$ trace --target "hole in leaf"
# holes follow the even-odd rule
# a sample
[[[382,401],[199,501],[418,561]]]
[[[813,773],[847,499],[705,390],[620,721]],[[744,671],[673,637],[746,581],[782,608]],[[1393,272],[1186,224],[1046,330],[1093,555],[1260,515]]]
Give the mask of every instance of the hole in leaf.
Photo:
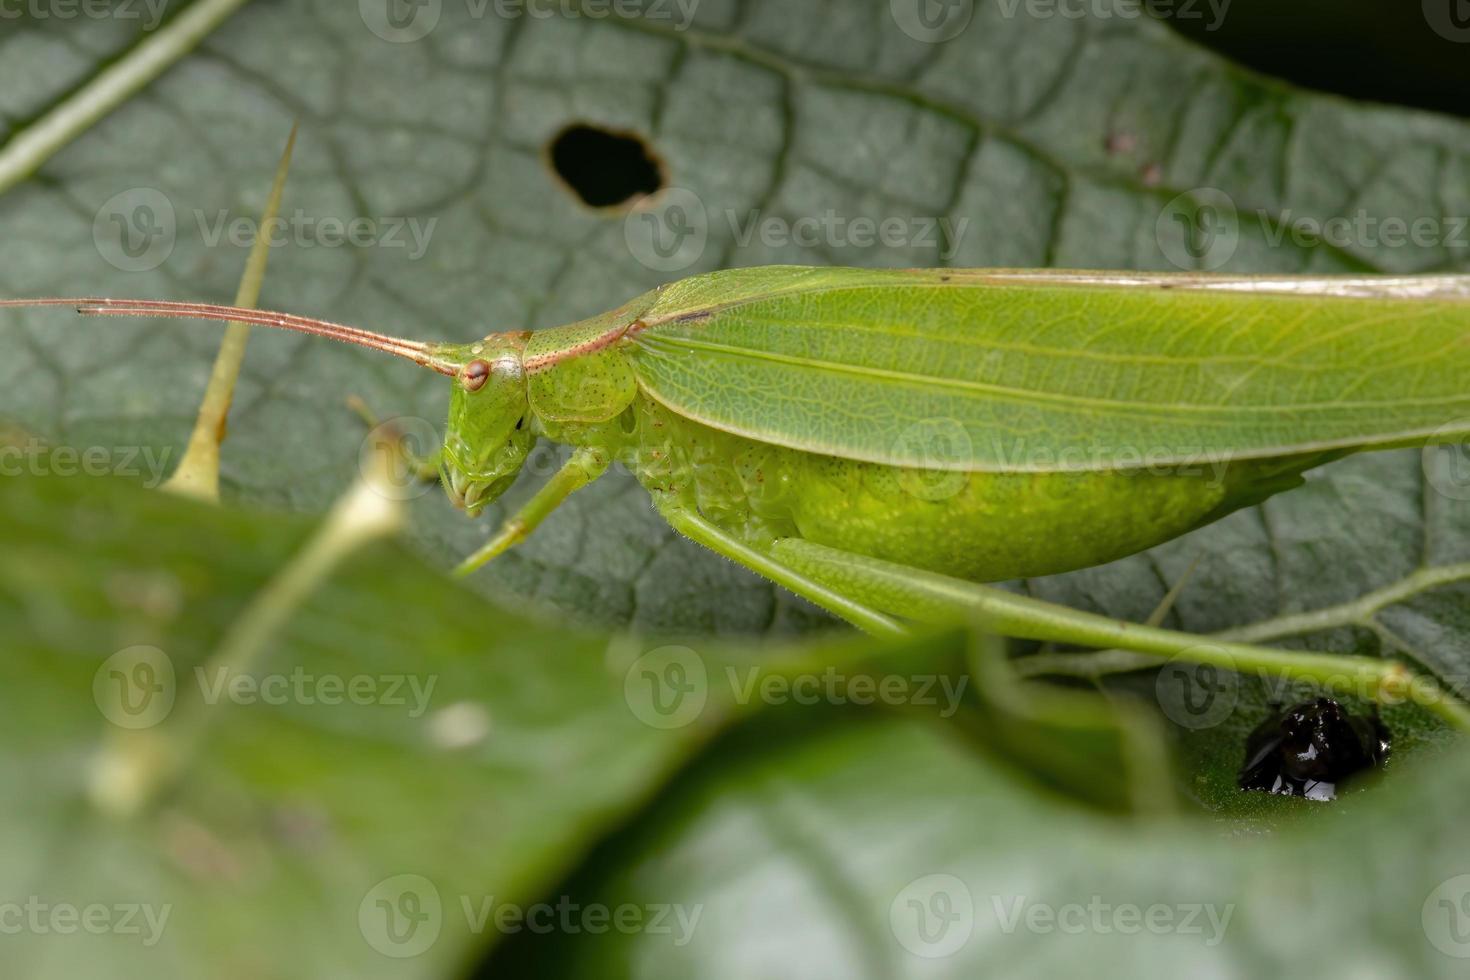
[[[550,143],[549,150],[550,162],[557,175],[586,205],[596,208],[606,208],[630,203],[658,191],[663,186],[663,166],[647,143],[637,136],[614,132],[584,124],[576,124],[565,129]]]

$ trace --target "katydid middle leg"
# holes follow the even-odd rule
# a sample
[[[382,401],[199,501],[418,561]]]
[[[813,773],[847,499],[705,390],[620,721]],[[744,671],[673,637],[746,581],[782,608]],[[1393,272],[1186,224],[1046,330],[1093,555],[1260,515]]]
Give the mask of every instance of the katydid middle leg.
[[[1098,648],[1120,648],[1165,659],[1176,658],[1244,673],[1312,682],[1331,690],[1364,695],[1376,701],[1414,700],[1461,730],[1470,730],[1470,708],[1428,676],[1416,676],[1400,663],[1379,658],[1323,654],[1257,646],[1117,620],[984,585],[822,546],[795,537],[774,542],[771,552],[773,559],[857,603],[918,620],[936,622],[971,621],[994,633],[1017,638],[1063,642]]]

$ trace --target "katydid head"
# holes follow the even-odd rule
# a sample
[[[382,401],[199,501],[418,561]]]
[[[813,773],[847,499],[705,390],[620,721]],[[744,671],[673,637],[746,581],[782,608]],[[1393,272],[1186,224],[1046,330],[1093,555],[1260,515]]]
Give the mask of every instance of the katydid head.
[[[522,360],[525,334],[497,334],[461,350],[465,359],[456,377],[450,400],[448,423],[441,464],[441,479],[452,500],[472,517],[505,492],[518,476],[536,440],[526,421],[529,406]]]
[[[0,307],[69,306],[84,314],[216,320],[280,328],[336,340],[389,353],[454,379],[446,438],[442,453],[441,478],[452,501],[473,517],[502,494],[518,475],[536,440],[526,421],[528,402],[522,359],[527,334],[494,334],[475,344],[437,344],[406,340],[332,322],[286,314],[219,305],[140,300],[95,299],[0,300]]]

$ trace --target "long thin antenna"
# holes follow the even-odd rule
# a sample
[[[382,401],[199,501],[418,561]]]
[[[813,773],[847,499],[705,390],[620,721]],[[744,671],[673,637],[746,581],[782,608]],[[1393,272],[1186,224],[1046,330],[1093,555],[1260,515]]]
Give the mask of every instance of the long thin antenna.
[[[306,317],[239,307],[199,303],[103,298],[45,298],[18,300],[0,300],[0,308],[63,306],[74,307],[79,314],[193,319],[234,322],[284,329],[340,341],[402,357],[453,378],[460,366],[434,353],[437,346],[376,333],[347,325]]]

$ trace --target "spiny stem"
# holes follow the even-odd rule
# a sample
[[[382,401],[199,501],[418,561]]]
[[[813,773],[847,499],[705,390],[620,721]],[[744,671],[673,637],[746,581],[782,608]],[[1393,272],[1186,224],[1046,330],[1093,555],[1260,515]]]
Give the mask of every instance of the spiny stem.
[[[396,533],[403,520],[402,505],[384,490],[389,463],[382,461],[380,473],[366,474],[336,505],[303,549],[269,582],[231,626],[214,654],[202,668],[205,673],[229,678],[247,674],[258,666],[288,619],[350,554],[372,541]],[[92,776],[91,798],[102,810],[117,816],[130,815],[145,806],[177,778],[197,754],[207,729],[225,708],[205,701],[201,690],[182,702],[175,717],[155,729],[121,731],[104,748]]]
[[[219,500],[220,447],[226,435],[228,416],[250,333],[250,325],[239,321],[228,324],[186,451],[177,470],[164,485],[165,490],[215,503]],[[250,252],[234,305],[241,307],[255,307],[262,287],[270,252],[270,236],[264,232],[278,215],[297,134],[298,126],[293,124],[275,175],[255,241]]]
[[[44,115],[36,123],[14,135],[0,152],[0,194],[29,177],[53,155],[192,50],[211,31],[244,4],[247,0],[199,0]]]

